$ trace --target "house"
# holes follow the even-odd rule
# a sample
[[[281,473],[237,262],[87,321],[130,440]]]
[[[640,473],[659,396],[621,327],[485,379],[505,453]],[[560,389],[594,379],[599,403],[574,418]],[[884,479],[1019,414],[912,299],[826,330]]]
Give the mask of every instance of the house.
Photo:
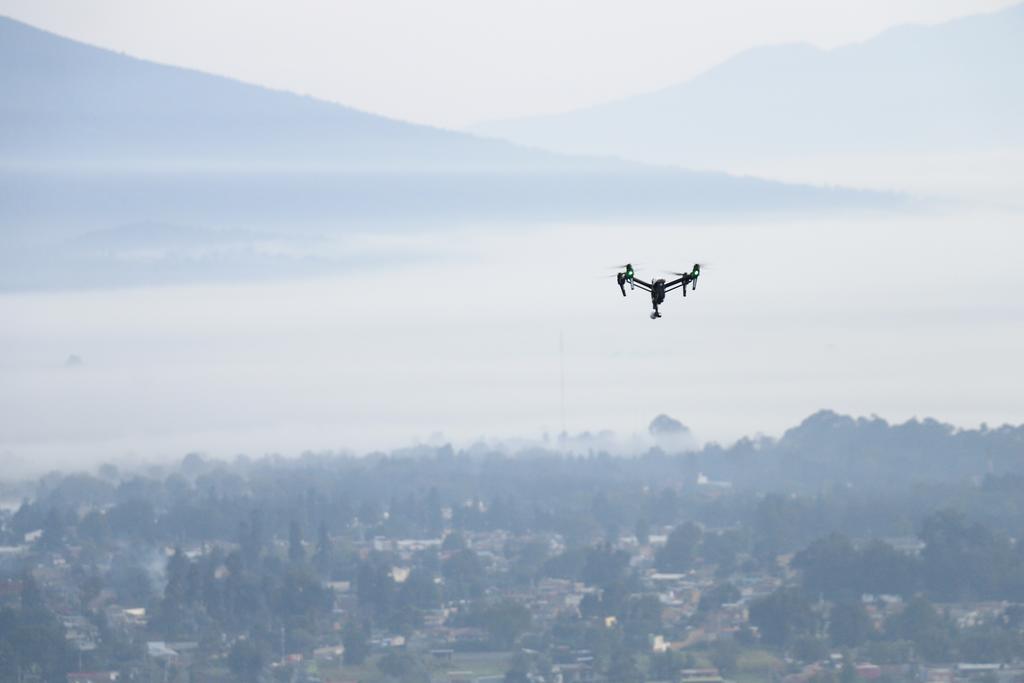
[[[869,663],[863,663],[855,665],[856,672],[858,677],[867,680],[875,680],[881,677],[882,673],[881,667],[877,665]]]
[[[595,680],[595,673],[593,667],[588,663],[567,663],[553,666],[554,680],[558,683],[588,683]]]
[[[120,674],[116,671],[101,671],[97,672],[75,672],[66,674],[67,683],[113,683],[120,680]]]
[[[952,683],[954,680],[954,673],[952,669],[939,667],[924,668],[924,680],[928,683]]]
[[[147,643],[146,651],[147,657],[156,660],[175,662],[180,658],[179,653],[162,641],[151,641]]]
[[[318,662],[340,662],[344,655],[344,645],[340,645],[327,646],[314,649],[313,654],[314,660]]]
[[[723,683],[723,680],[717,668],[699,668],[695,669],[684,669],[680,671],[678,679],[680,683]]]

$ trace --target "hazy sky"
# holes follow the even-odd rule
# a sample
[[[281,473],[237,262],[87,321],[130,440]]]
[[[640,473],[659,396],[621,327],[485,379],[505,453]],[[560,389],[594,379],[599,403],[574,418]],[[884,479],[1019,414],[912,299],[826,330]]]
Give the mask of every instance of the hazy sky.
[[[813,216],[730,222],[695,220],[637,230],[628,226],[566,226],[508,231],[471,230],[426,236],[350,238],[338,247],[348,253],[408,247],[422,256],[416,265],[344,271],[331,279],[221,286],[202,285],[71,292],[20,292],[0,295],[0,397],[0,461],[5,472],[130,457],[178,459],[193,449],[219,456],[341,448],[360,451],[408,444],[438,432],[464,446],[477,437],[537,437],[560,430],[560,335],[564,335],[565,425],[572,433],[609,428],[624,436],[644,432],[652,417],[664,411],[691,426],[698,438],[728,441],[760,431],[776,435],[820,408],[897,420],[930,416],[964,426],[1021,422],[1024,332],[1024,273],[1019,266],[1019,214],[969,211],[952,214]],[[619,262],[629,254],[642,277],[707,259],[698,290],[686,298],[668,297],[660,321],[649,320],[650,300],[640,291],[624,299],[604,267]],[[62,366],[71,353],[84,359],[81,367]]]
[[[719,0],[715,2],[567,0],[445,0],[430,2],[419,0],[328,1],[192,0],[0,0],[0,13],[73,38],[151,60],[195,68],[277,88],[301,92],[400,118],[452,127],[488,119],[560,111],[661,87],[686,79],[744,49],[764,44],[801,41],[827,47],[863,40],[891,26],[904,23],[933,23],[1014,4],[1013,0],[797,0]]]
[[[691,220],[663,226],[595,225],[519,226],[513,230],[422,231],[405,234],[346,234],[335,247],[350,258],[380,251],[415,253],[419,260],[339,273],[325,280],[0,294],[0,461],[8,471],[123,457],[179,457],[192,449],[219,455],[334,448],[372,449],[407,444],[439,432],[463,445],[478,437],[536,437],[559,430],[562,421],[559,340],[564,335],[565,425],[572,432],[610,428],[623,435],[643,433],[651,418],[664,411],[692,426],[699,438],[727,441],[758,431],[777,434],[819,408],[898,420],[928,415],[964,426],[1022,421],[1024,273],[1019,266],[1021,211],[949,204],[926,211]],[[1012,5],[1004,0],[820,0],[608,3],[595,0],[492,2],[488,0],[342,2],[225,0],[0,0],[0,13],[79,40],[151,59],[317,96],[406,119],[454,127],[482,119],[561,110],[679,82],[747,47],[804,40],[825,47],[861,40],[898,23],[935,22]],[[934,159],[886,160],[867,158],[854,165],[832,158],[854,184],[941,191],[946,199],[1020,197],[1017,162],[953,165],[957,173],[936,172]],[[605,267],[632,258],[647,275],[708,260],[697,296],[667,301],[664,320],[651,322],[643,295],[623,299]],[[827,179],[818,163],[777,177]],[[80,367],[63,366],[72,353],[85,360]]]

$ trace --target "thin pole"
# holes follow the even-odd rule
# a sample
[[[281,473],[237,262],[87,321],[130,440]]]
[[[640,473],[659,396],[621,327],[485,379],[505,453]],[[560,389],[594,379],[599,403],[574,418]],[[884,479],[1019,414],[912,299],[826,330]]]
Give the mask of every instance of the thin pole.
[[[565,409],[565,377],[564,354],[564,335],[560,329],[559,340],[560,366],[560,406],[561,428],[561,434],[566,434]]]

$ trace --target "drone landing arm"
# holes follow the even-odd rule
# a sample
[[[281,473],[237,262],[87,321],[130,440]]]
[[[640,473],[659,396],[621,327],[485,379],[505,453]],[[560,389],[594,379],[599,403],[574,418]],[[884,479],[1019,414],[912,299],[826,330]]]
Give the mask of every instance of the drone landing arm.
[[[648,283],[641,280],[637,278],[633,278],[632,282],[636,285],[645,290],[649,292],[651,291],[651,285]]]
[[[682,280],[677,280],[667,284],[665,289],[666,293],[682,287],[684,290],[688,284],[688,281]]]

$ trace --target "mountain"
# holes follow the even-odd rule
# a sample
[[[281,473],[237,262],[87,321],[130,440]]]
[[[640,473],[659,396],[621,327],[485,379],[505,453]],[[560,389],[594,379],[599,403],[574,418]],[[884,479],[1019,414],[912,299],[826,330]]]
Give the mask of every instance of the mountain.
[[[320,272],[338,266],[322,257],[319,240],[326,235],[383,228],[408,230],[485,223],[519,225],[525,222],[665,220],[693,213],[821,209],[890,205],[901,200],[888,194],[790,184],[587,157],[572,157],[377,116],[343,106],[194,71],[151,63],[70,40],[0,17],[0,235],[0,288],[190,281],[208,271],[217,275]],[[280,254],[297,252],[304,257],[284,259]]]
[[[771,186],[747,179],[730,178],[722,174],[698,176],[612,160],[563,156],[466,134],[402,122],[303,96],[272,90],[190,70],[148,62],[86,45],[0,17],[0,89],[5,93],[0,108],[0,156],[6,168],[117,169],[132,168],[166,172],[184,169],[208,172],[239,171],[277,171],[385,173],[458,172],[556,174],[573,184],[597,175],[657,177],[670,187],[677,182],[736,189],[739,195]]]
[[[576,166],[576,162],[450,131],[405,123],[319,100],[241,83],[230,79],[144,61],[70,40],[0,17],[0,86],[5,94],[0,112],[0,156],[7,162],[22,162],[34,165],[75,163],[156,167],[178,164],[183,166],[220,165],[229,168],[265,164],[280,168],[388,170],[394,169],[499,167],[504,169],[546,165]]]
[[[926,153],[938,150],[998,150],[1007,145],[1024,145],[1024,39],[1024,4],[991,14],[973,16],[934,26],[906,26],[893,29],[865,42],[827,51],[801,44],[750,49],[689,81],[662,90],[559,115],[486,123],[473,128],[473,132],[565,153],[610,155],[651,163],[675,164],[691,168],[731,168],[769,159],[881,153]]]

